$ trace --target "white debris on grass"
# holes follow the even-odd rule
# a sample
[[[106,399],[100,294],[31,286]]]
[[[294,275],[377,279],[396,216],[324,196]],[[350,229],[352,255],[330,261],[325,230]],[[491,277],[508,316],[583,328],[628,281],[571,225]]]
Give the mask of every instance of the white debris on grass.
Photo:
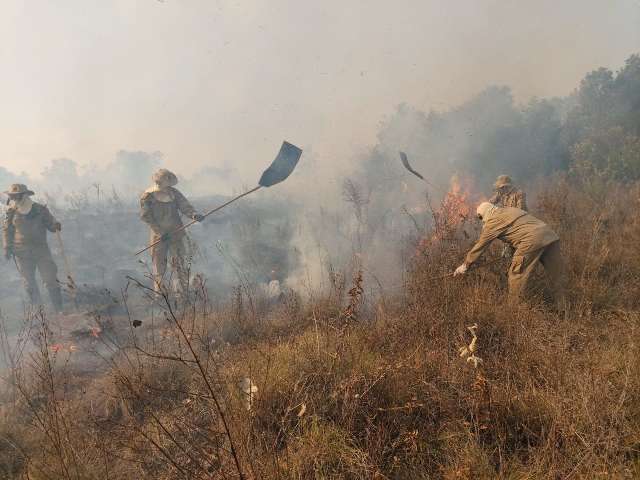
[[[253,384],[251,379],[245,376],[238,384],[239,389],[240,389],[243,396],[243,400],[246,410],[249,411],[251,410],[257,393],[259,388],[254,384]]]
[[[465,358],[467,362],[474,364],[474,368],[477,368],[480,363],[482,363],[482,359],[474,354],[478,349],[477,342],[476,330],[478,329],[478,325],[475,322],[473,325],[467,328],[470,332],[472,336],[472,340],[468,346],[464,346],[459,349],[460,357]]]

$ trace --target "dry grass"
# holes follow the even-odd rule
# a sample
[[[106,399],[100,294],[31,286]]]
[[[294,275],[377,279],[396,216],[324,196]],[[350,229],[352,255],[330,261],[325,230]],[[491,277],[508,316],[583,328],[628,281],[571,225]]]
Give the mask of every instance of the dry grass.
[[[308,478],[506,479],[525,478],[640,478],[640,352],[638,346],[640,287],[639,188],[612,187],[603,195],[576,188],[560,177],[538,193],[537,213],[560,231],[568,264],[571,311],[565,319],[546,303],[543,278],[536,278],[531,304],[509,307],[504,301],[504,266],[498,263],[460,279],[438,278],[459,263],[477,228],[467,221],[442,223],[448,232],[432,232],[439,241],[422,242],[401,296],[364,301],[361,274],[349,285],[332,279],[333,292],[304,306],[293,293],[269,306],[239,290],[227,308],[212,313],[198,300],[192,308],[174,312],[160,298],[158,327],[128,328],[124,322],[123,335],[109,344],[113,352],[99,376],[77,375],[62,355],[51,356],[44,333],[35,340],[44,348],[20,363],[16,398],[7,395],[0,430],[0,474],[5,478],[43,479]],[[478,324],[475,354],[483,360],[475,367],[459,355],[459,348],[470,343],[469,325]],[[259,388],[249,413],[237,383],[246,376]]]

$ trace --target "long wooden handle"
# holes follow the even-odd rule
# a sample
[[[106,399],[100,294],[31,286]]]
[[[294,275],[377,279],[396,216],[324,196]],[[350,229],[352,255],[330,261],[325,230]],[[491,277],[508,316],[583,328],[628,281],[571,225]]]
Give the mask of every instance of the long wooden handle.
[[[481,264],[472,266],[468,269],[467,273],[473,271],[492,265],[499,262],[504,259],[501,257]],[[428,280],[436,280],[454,276],[454,272],[453,272],[442,275],[428,278],[430,279]]]
[[[65,268],[65,272],[68,279],[72,281],[72,279],[70,267],[64,248],[63,240],[62,239],[60,230],[57,230],[56,233],[60,249],[61,256],[62,256]]]
[[[213,209],[204,214],[203,219],[214,213],[220,210],[243,197],[248,195],[262,188],[262,186],[258,186],[244,193],[239,195],[220,206]],[[192,221],[182,226],[170,233],[170,235],[173,235],[184,230],[199,221],[193,219]],[[157,240],[140,251],[136,252],[134,256],[136,256],[161,243],[162,239]]]

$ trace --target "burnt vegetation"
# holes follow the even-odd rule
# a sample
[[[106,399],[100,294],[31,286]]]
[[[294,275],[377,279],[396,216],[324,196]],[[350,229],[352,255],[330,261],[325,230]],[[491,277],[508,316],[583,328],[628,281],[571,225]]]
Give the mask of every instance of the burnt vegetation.
[[[119,310],[93,312],[84,335],[72,343],[59,341],[60,326],[43,312],[29,312],[21,326],[2,329],[4,364],[0,429],[0,478],[43,479],[405,478],[409,479],[578,478],[640,478],[640,215],[640,57],[632,56],[617,74],[602,68],[586,76],[575,93],[566,99],[536,100],[522,107],[514,105],[507,88],[491,88],[453,111],[425,114],[402,106],[381,132],[380,143],[367,157],[363,175],[343,182],[343,210],[333,215],[321,210],[317,225],[350,245],[340,264],[335,254],[323,256],[323,288],[284,281],[301,260],[292,245],[294,222],[264,223],[265,214],[255,207],[240,212],[245,220],[230,227],[229,235],[246,239],[234,252],[217,246],[235,276],[235,287],[226,300],[212,300],[205,275],[192,275],[190,300],[176,305],[170,296],[151,293],[144,278],[131,277],[128,285],[111,295]],[[529,303],[512,307],[505,300],[505,262],[500,260],[458,279],[448,276],[471,245],[479,228],[470,215],[486,182],[503,172],[512,173],[528,191],[533,213],[557,230],[567,262],[569,313],[554,311],[542,275],[535,278]],[[435,192],[415,203],[402,196],[404,177],[396,158],[388,154],[396,130],[412,125],[407,150],[440,159],[424,174],[442,185],[456,171],[459,179],[444,195]],[[402,268],[399,283],[394,289],[373,267],[385,255]],[[272,278],[283,284],[277,295],[255,286]],[[263,247],[254,245],[266,228],[277,241]],[[291,246],[293,254],[282,258],[281,245]],[[401,240],[390,245],[387,240],[400,230]],[[487,259],[497,258],[502,247],[497,244]]]

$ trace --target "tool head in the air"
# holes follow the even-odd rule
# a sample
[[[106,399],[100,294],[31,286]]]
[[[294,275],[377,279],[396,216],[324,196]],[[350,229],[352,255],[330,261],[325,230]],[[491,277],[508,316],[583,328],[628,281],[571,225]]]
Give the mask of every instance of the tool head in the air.
[[[407,170],[415,175],[419,178],[423,180],[424,180],[424,177],[419,173],[413,169],[409,163],[407,155],[403,152],[399,152],[401,161],[403,165]]]
[[[277,156],[268,169],[264,171],[259,181],[259,185],[263,187],[269,187],[281,182],[287,178],[294,170],[302,154],[302,150],[296,146],[285,141],[284,141]]]

